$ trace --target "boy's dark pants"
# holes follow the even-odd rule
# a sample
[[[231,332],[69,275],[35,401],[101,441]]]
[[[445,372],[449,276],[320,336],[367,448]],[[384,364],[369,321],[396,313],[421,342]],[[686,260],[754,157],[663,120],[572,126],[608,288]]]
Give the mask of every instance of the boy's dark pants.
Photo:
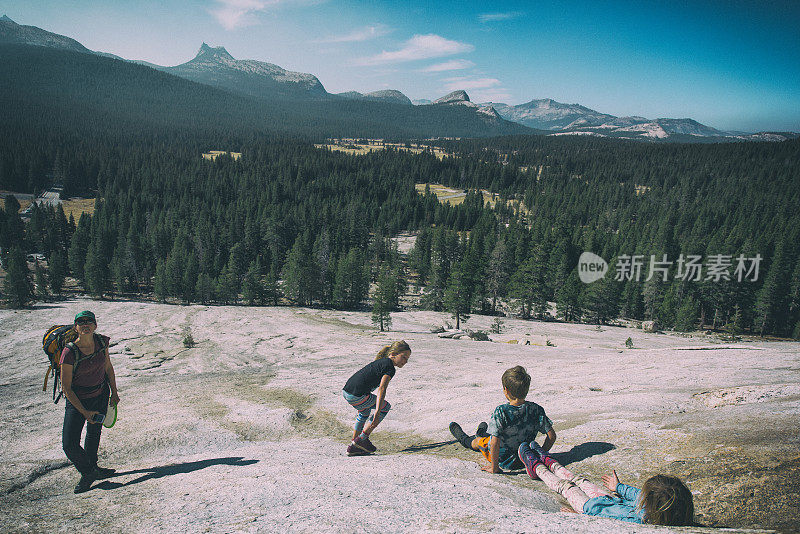
[[[97,465],[99,444],[103,424],[89,424],[84,417],[66,398],[66,403],[64,420],[62,432],[62,445],[67,457],[75,466],[78,471],[83,475],[91,473]],[[105,385],[101,394],[96,397],[80,400],[87,411],[97,411],[105,415],[108,408],[109,388]],[[80,439],[84,424],[87,428],[83,449],[80,445]]]

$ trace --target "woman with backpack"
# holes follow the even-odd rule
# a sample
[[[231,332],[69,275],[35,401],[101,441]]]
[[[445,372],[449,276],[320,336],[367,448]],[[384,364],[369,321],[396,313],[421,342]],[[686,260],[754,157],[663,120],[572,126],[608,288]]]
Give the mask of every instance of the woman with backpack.
[[[107,478],[113,475],[114,469],[97,467],[98,451],[103,420],[108,408],[110,394],[110,404],[116,406],[119,400],[114,370],[109,357],[108,347],[110,338],[96,333],[97,325],[95,315],[90,311],[82,311],[75,316],[74,328],[78,335],[77,339],[67,344],[63,350],[60,358],[62,390],[66,399],[65,415],[62,433],[62,446],[68,458],[82,475],[74,490],[75,493],[82,493],[89,490],[95,480]],[[87,428],[83,447],[80,446],[80,438],[85,423]]]

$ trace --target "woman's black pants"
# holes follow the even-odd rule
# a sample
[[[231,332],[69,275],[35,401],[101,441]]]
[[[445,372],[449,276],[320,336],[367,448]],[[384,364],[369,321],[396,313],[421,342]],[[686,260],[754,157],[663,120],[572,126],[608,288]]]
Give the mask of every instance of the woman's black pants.
[[[66,404],[62,435],[62,445],[67,457],[82,475],[91,473],[97,465],[98,459],[98,451],[103,424],[88,424],[84,416],[65,398]],[[96,397],[80,400],[87,411],[96,411],[106,414],[108,408],[109,388],[105,385],[101,394]],[[80,446],[80,437],[85,424],[87,428],[83,447]]]

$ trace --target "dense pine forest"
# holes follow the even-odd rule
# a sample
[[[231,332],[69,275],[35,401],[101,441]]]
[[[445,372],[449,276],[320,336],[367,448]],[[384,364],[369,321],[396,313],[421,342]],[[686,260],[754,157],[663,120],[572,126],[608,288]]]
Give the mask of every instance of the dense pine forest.
[[[71,53],[5,46],[0,51],[5,71],[0,80],[0,190],[36,194],[57,182],[64,187],[63,195],[96,198],[95,213],[71,221],[61,208],[35,207],[26,223],[20,218],[18,202],[10,196],[0,212],[0,248],[5,272],[2,297],[14,307],[62,293],[68,276],[93,295],[114,298],[120,295],[181,303],[287,304],[354,309],[372,307],[377,325],[386,326],[407,288],[420,295],[420,306],[452,313],[458,323],[472,314],[513,313],[526,318],[551,319],[550,302],[561,320],[601,323],[620,317],[656,321],[660,328],[689,330],[700,327],[800,338],[800,143],[658,144],[602,139],[529,135],[431,141],[452,155],[444,158],[389,149],[358,156],[313,147],[325,135],[369,135],[383,128],[396,138],[433,128],[467,115],[397,116],[402,125],[392,127],[393,105],[354,108],[355,103],[319,104],[336,108],[319,121],[320,108],[305,104],[267,105],[124,62]],[[579,279],[578,262],[582,252],[593,252],[608,261],[609,271],[603,280],[588,284]],[[419,183],[437,183],[468,192],[463,203],[452,206],[414,188]],[[416,233],[416,244],[406,258],[399,254],[390,239],[405,230]],[[218,148],[243,153],[241,158],[202,159],[201,153]],[[498,195],[498,204],[486,207],[480,188]],[[46,258],[35,265],[25,259],[33,252]]]
[[[177,138],[148,144],[134,141],[123,147],[93,136],[90,142],[38,144],[28,151],[20,139],[4,143],[18,146],[16,165],[28,173],[1,172],[3,187],[32,191],[47,172],[61,177],[72,193],[97,194],[95,214],[68,221],[61,208],[36,208],[27,224],[21,222],[13,200],[7,201],[0,220],[7,279],[5,297],[21,305],[45,293],[59,294],[68,275],[95,296],[148,295],[173,302],[283,304],[358,309],[373,304],[383,320],[399,305],[401,292],[410,284],[422,289],[422,307],[452,312],[459,321],[474,313],[494,314],[501,309],[524,317],[549,318],[548,302],[554,302],[560,319],[601,323],[619,317],[654,320],[662,327],[688,331],[701,325],[730,331],[797,337],[800,332],[800,215],[799,144],[659,145],[592,139],[502,138],[444,143],[453,158],[386,150],[359,157],[318,149],[303,141],[219,139],[217,145],[243,152],[238,162],[224,155],[211,162],[200,157],[204,140]],[[576,265],[582,251],[592,251],[609,261],[610,272],[603,280],[587,285],[579,280]],[[470,191],[458,206],[440,203],[432,193],[417,194],[415,183],[439,183]],[[32,251],[47,257],[47,269],[39,267],[24,290],[11,287]],[[641,278],[613,276],[620,257],[642,255]],[[402,231],[417,232],[417,242],[404,262],[389,238]],[[702,275],[679,278],[678,258],[702,257]],[[738,257],[761,257],[758,274],[735,272]],[[720,255],[728,261],[727,275],[709,276],[708,259]],[[650,256],[670,262],[667,269],[649,277]],[[501,194],[495,208],[485,207],[480,188]],[[21,174],[31,177],[27,183],[13,182]]]

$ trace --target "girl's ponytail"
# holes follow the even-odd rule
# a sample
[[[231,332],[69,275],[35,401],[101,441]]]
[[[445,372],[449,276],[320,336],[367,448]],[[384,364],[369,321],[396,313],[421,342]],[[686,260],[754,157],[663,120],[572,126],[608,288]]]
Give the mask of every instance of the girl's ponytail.
[[[378,352],[375,358],[375,360],[377,360],[388,357],[390,349],[391,349],[391,345],[386,345]]]
[[[392,355],[398,354],[404,352],[410,352],[411,350],[407,343],[404,340],[394,341],[391,345],[384,346],[376,355],[375,360],[377,360],[388,357]]]

